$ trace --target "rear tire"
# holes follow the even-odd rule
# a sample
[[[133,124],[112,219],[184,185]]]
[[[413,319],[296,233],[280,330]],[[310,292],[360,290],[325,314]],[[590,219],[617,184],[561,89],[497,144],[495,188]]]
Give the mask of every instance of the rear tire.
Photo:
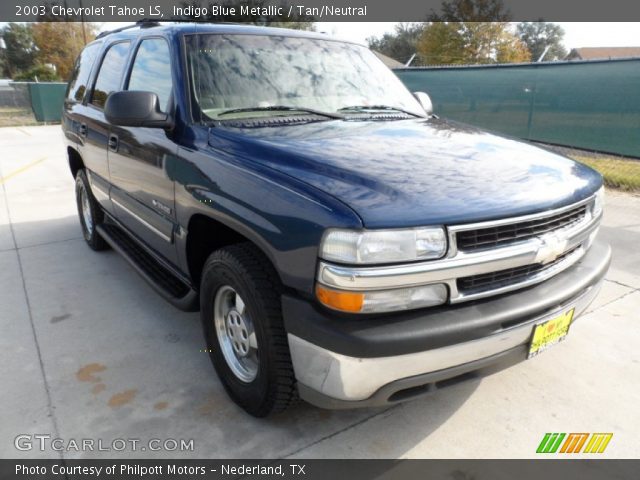
[[[80,222],[84,239],[91,249],[98,251],[107,249],[108,245],[102,237],[98,233],[96,227],[104,221],[104,214],[100,206],[92,194],[86,174],[84,170],[79,170],[76,176],[76,200]]]
[[[297,389],[281,312],[281,283],[271,264],[255,246],[248,242],[223,248],[211,254],[205,263],[202,275],[200,297],[203,329],[213,365],[226,391],[235,402],[251,415],[261,417],[284,410],[297,400]]]

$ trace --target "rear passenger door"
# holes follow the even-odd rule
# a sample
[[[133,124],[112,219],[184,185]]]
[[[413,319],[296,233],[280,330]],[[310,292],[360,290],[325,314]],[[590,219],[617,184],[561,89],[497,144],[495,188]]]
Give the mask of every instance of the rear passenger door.
[[[79,127],[79,135],[83,144],[80,153],[89,172],[89,178],[94,196],[106,210],[112,212],[113,208],[109,199],[109,189],[110,175],[108,166],[107,149],[110,126],[105,118],[103,110],[107,96],[112,92],[120,90],[122,83],[131,45],[131,41],[121,41],[108,46],[102,58],[92,91],[87,100]]]
[[[112,187],[111,196],[117,218],[132,232],[158,253],[175,265],[177,261],[174,239],[175,226],[174,183],[169,172],[176,158],[178,146],[173,141],[170,131],[159,128],[125,127],[111,125],[108,154]],[[140,40],[133,56],[128,77],[124,89],[153,92],[158,95],[162,111],[173,115],[173,83],[170,46],[163,37],[147,37]]]

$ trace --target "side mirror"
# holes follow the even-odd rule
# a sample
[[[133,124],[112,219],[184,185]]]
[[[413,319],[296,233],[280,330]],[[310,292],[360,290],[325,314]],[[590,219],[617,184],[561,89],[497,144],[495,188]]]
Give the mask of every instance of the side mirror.
[[[121,91],[110,94],[105,102],[104,113],[106,118],[111,124],[119,126],[129,127],[171,128],[173,124],[168,114],[161,112],[158,97],[155,93],[142,91]]]
[[[426,113],[430,115],[433,114],[433,107],[432,102],[428,94],[424,92],[413,92],[414,97],[416,98]]]

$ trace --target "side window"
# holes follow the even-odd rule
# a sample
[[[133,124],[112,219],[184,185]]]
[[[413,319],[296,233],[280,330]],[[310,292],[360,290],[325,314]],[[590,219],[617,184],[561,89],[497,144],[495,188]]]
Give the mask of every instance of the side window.
[[[67,100],[82,102],[87,89],[87,85],[92,67],[96,59],[100,45],[98,44],[92,44],[85,48],[79,56],[77,60],[68,85],[67,94]]]
[[[161,109],[165,112],[169,105],[169,101],[172,89],[172,81],[169,46],[166,41],[162,39],[154,38],[153,39],[143,40],[138,48],[133,65],[127,90],[133,90],[148,91],[158,95]]]
[[[130,45],[130,41],[113,44],[108,50],[102,62],[95,84],[91,100],[92,104],[101,108],[103,107],[109,94],[119,89],[121,80],[125,69],[127,57]]]

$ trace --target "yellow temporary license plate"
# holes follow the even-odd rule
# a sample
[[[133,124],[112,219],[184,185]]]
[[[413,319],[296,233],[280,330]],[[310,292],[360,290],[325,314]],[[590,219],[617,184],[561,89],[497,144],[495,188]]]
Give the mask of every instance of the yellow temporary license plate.
[[[563,340],[568,333],[574,314],[574,309],[571,309],[551,319],[539,324],[534,327],[532,339],[530,345],[528,356],[529,359]]]

